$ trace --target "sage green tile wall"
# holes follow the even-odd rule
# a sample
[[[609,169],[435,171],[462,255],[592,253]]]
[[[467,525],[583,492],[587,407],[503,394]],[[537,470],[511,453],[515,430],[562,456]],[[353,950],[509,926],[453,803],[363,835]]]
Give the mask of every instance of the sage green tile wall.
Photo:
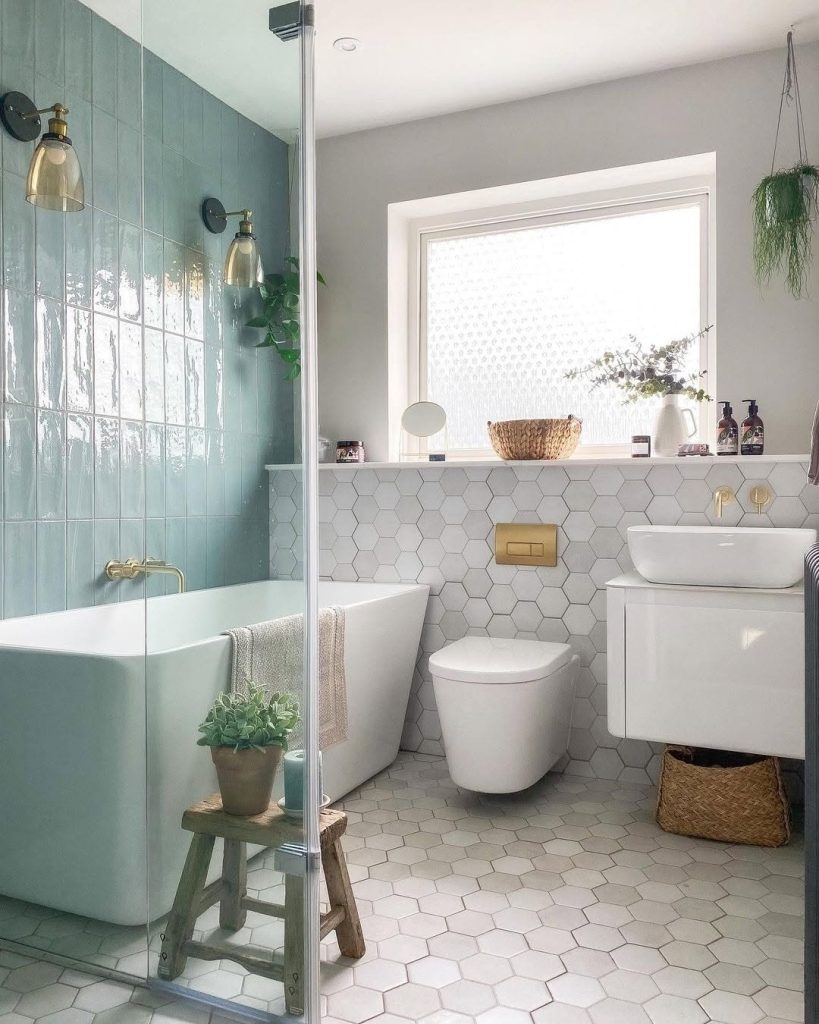
[[[288,462],[293,456],[293,385],[285,382],[274,352],[254,348],[260,333],[243,326],[259,302],[253,293],[222,288],[221,265],[232,231],[216,236],[205,231],[198,213],[204,195],[218,195],[229,209],[251,206],[266,269],[278,270],[289,247],[288,149],[284,143],[228,107],[75,0],[0,0],[0,91],[18,90],[33,96],[39,107],[64,99],[70,109],[69,129],[84,169],[87,208],[77,215],[36,210],[24,201],[24,179],[33,146],[0,134],[0,232],[2,236],[2,547],[2,615],[9,617],[137,597],[140,584],[107,582],[101,572],[108,558],[148,554],[183,566],[191,589],[266,578],[268,554],[266,462]],[[174,585],[156,577],[149,582],[149,593],[160,593]]]

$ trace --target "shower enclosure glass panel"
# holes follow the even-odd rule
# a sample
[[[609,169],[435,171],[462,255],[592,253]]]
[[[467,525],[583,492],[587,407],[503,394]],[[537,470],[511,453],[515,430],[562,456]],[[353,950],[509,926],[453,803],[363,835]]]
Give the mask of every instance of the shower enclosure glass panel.
[[[288,802],[316,814],[298,750],[309,752],[314,739],[304,681],[307,590],[304,567],[305,474],[297,454],[302,450],[301,389],[309,374],[296,376],[299,339],[267,344],[283,314],[275,302],[277,284],[296,285],[301,252],[302,48],[300,37],[283,40],[268,29],[268,3],[226,4],[212,0],[143,0],[145,357],[155,369],[145,380],[145,404],[164,418],[151,421],[152,447],[146,454],[146,551],[184,573],[185,593],[177,575],[149,575],[146,598],[146,714],[149,929],[147,971],[150,986],[258,1017],[301,1016],[312,1007],[308,934],[318,913],[313,875],[315,839],[305,833],[302,816],[281,811],[286,771]],[[300,721],[288,738],[289,751],[277,768],[270,801],[263,791],[254,820],[223,809],[214,761],[229,761],[226,772],[271,756],[257,732],[252,737],[263,749],[234,750],[229,727],[204,736],[220,747],[197,746],[198,728],[219,695],[245,696],[251,683],[297,705]],[[286,508],[295,546],[288,581],[271,581],[268,464],[292,465],[290,493],[276,496]],[[286,6],[297,26],[302,13],[299,4]],[[243,778],[238,796],[248,797],[252,781]],[[288,308],[287,320],[299,320],[299,311]]]

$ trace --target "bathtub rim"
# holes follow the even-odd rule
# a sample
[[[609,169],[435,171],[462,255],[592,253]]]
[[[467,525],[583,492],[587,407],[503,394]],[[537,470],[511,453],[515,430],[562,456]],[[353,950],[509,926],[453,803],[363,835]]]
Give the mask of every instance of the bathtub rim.
[[[30,643],[20,645],[18,636],[14,642],[4,643],[2,639],[3,628],[7,623],[23,629],[26,623],[32,622],[40,630],[48,627],[48,621],[54,617],[76,613],[84,613],[112,607],[106,604],[43,613],[0,620],[0,654],[31,654],[123,662],[141,661],[203,645],[214,645],[228,639],[225,630],[184,643],[153,649],[146,645],[142,650],[125,650],[121,652],[83,648],[71,648]],[[287,580],[260,580],[175,594],[136,598],[115,603],[117,608],[142,606],[145,610],[141,617],[142,637],[147,640],[150,633],[148,621],[149,607],[158,610],[168,603],[215,592],[222,594],[241,588],[258,587],[273,584],[284,584],[289,588],[304,587],[303,581]],[[344,588],[379,589],[390,593],[374,593],[351,601],[324,603],[319,607],[358,607],[400,597],[412,592],[423,591],[429,596],[430,590],[429,584],[364,581],[337,581],[321,579],[319,583],[319,600],[325,587]],[[287,612],[281,617],[302,612]]]

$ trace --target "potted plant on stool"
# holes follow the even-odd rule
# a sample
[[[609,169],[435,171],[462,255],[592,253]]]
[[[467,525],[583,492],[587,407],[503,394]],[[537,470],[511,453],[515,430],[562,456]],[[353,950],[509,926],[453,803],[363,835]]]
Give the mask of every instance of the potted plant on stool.
[[[231,814],[247,816],[263,813],[269,804],[275,773],[290,734],[300,721],[298,703],[289,695],[275,692],[268,699],[262,689],[249,682],[247,693],[222,693],[213,703],[206,718],[199,728],[203,734],[197,744],[210,747],[216,769],[224,811]]]

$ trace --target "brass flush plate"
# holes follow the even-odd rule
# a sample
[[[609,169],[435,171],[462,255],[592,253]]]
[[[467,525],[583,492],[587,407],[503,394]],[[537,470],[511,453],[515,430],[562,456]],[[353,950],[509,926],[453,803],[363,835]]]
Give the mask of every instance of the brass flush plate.
[[[495,527],[495,560],[497,564],[529,565],[534,566],[555,566],[557,562],[557,525],[538,523],[531,524],[513,523],[498,523]]]

